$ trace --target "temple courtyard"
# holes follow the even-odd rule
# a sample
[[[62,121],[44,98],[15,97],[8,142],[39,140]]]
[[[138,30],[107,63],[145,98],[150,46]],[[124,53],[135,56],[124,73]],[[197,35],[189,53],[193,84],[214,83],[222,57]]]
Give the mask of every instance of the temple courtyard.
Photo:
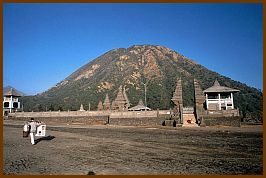
[[[29,137],[25,138],[22,137],[23,125],[23,121],[4,120],[3,124],[3,171],[4,175],[86,175],[90,174],[101,175],[263,175],[263,130],[262,126],[233,127],[161,127],[137,127],[106,125],[95,125],[63,124],[47,123],[46,137],[36,137],[37,145],[31,145]]]

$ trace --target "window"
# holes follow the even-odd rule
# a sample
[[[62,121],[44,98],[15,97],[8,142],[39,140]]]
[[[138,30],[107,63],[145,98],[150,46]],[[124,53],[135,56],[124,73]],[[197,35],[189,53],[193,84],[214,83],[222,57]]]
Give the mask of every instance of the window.
[[[4,108],[8,108],[9,106],[9,102],[4,102]]]
[[[18,108],[18,102],[14,102],[13,104],[13,108]]]

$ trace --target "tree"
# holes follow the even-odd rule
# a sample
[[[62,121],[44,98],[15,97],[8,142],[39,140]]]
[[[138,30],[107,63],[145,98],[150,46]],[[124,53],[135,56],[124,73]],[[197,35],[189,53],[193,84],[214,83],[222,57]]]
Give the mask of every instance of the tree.
[[[38,110],[39,112],[43,111],[43,108],[41,104],[38,105]]]
[[[63,109],[60,105],[58,108],[58,110],[63,111]]]
[[[49,110],[52,111],[54,111],[54,107],[53,104],[50,104]]]

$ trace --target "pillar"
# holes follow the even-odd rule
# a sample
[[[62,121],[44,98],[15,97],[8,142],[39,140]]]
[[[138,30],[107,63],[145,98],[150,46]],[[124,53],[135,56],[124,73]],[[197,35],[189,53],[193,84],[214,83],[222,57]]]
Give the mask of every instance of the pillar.
[[[232,109],[234,109],[233,97],[233,93],[231,93],[231,97],[232,105]]]
[[[10,106],[10,114],[12,112],[13,102],[12,94],[10,100],[11,100],[10,103],[9,108]]]
[[[206,95],[206,108],[208,111],[208,94],[206,93],[205,97]]]
[[[219,110],[221,110],[221,104],[220,97],[220,93],[218,93],[218,98]]]

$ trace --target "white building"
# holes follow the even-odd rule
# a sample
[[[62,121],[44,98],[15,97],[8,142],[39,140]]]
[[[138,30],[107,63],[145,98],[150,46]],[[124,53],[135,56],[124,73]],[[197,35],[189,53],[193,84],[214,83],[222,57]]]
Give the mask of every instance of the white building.
[[[239,90],[238,90],[223,86],[222,87],[216,79],[212,87],[208,88],[205,90],[203,92],[206,98],[206,106],[207,110],[233,110],[234,108],[233,93],[239,92]]]
[[[10,89],[10,90],[5,93],[4,93],[3,97],[4,95],[3,104],[3,110],[5,115],[9,112],[14,112],[20,109],[21,108],[20,103],[18,99],[18,98],[22,96],[22,95],[18,93],[15,89],[11,88]]]

